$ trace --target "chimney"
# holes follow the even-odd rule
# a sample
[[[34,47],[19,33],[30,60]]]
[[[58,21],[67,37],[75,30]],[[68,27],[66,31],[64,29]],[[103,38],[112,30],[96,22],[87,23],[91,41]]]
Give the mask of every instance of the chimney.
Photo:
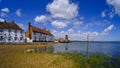
[[[11,22],[14,23],[14,21]]]
[[[28,28],[31,24],[30,21],[29,23],[28,21]]]
[[[28,32],[29,36],[30,38],[30,28],[31,24],[32,23],[28,22],[28,30],[29,34]]]
[[[68,40],[68,35],[65,35],[65,39]]]
[[[5,19],[4,22],[5,23],[7,23]]]
[[[43,29],[46,30],[46,28]]]

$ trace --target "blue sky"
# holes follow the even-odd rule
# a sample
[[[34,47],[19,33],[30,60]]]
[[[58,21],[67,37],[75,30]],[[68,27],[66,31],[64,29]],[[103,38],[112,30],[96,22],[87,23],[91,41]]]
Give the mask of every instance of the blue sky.
[[[90,36],[90,40],[97,41],[120,41],[119,34],[120,36],[120,0],[0,0],[0,21],[5,21],[3,20],[9,21],[13,21],[13,20],[18,24],[26,31],[28,22],[31,22],[31,24],[40,28],[44,28],[51,30],[52,33],[54,34],[55,38],[59,38],[64,37],[65,33],[66,34],[68,35],[70,40],[86,40],[86,35],[89,34]]]

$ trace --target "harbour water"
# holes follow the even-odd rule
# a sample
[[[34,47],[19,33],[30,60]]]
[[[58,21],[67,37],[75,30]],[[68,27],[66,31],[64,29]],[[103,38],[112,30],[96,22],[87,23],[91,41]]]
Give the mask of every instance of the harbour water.
[[[115,57],[120,57],[120,42],[89,42],[88,46],[88,50],[87,47],[87,42],[72,42],[68,43],[59,43],[54,46],[54,53],[75,53],[86,54],[90,55],[95,54],[101,54],[106,55],[110,57],[117,58]]]

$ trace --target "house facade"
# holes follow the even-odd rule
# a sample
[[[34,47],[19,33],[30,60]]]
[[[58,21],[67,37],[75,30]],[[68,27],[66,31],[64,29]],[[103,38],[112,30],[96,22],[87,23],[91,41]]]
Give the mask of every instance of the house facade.
[[[46,28],[42,29],[31,25],[31,23],[28,23],[28,29],[26,33],[25,32],[26,39],[27,37],[27,42],[49,42],[54,40],[54,37],[49,30],[46,30]]]
[[[3,21],[5,22],[0,22],[0,42],[9,42],[7,43],[12,42],[24,42],[25,38],[25,35],[24,30],[23,30],[15,23],[13,22],[15,21],[9,22]]]

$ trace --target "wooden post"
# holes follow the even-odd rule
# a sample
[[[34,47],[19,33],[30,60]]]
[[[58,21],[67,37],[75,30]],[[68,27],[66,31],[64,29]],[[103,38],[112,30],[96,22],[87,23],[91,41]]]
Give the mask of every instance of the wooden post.
[[[88,60],[88,55],[89,43],[89,33],[87,36],[87,58]]]

